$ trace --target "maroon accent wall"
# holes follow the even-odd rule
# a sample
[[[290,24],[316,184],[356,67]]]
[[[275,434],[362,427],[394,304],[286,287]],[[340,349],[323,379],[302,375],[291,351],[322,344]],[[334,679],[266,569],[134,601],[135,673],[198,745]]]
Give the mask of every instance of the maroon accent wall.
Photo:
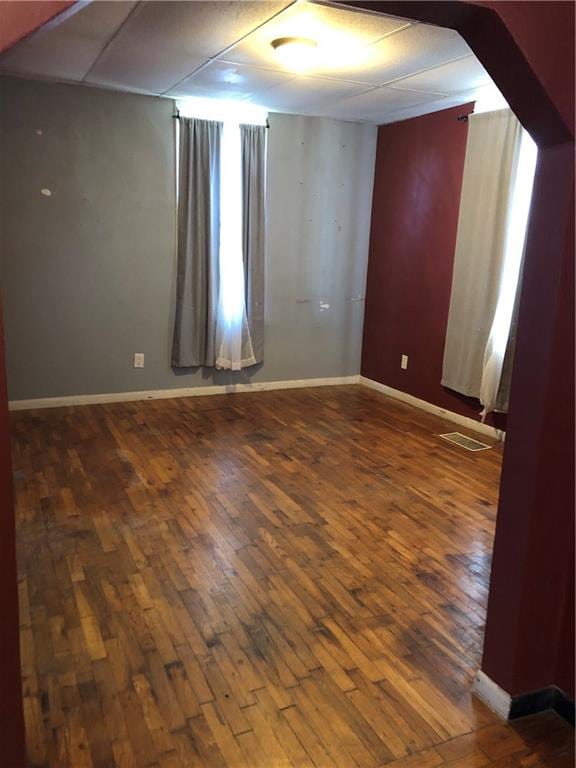
[[[489,606],[483,664],[483,669],[494,679],[509,679],[507,690],[514,695],[555,683],[573,699],[575,695],[574,662],[574,538],[575,534],[574,437],[575,349],[574,326],[575,309],[574,240],[574,146],[573,142],[541,154],[534,205],[540,211],[540,220],[533,223],[529,234],[531,270],[525,278],[519,330],[518,357],[513,380],[514,399],[524,392],[524,402],[515,401],[511,408],[506,459],[508,465],[503,474]],[[574,137],[575,4],[571,2],[509,2],[487,0],[484,4],[496,12],[505,23]],[[526,408],[538,412],[536,371],[547,365],[539,431],[526,429]],[[536,482],[530,503],[520,495],[533,447],[540,458],[535,463]],[[517,543],[520,531],[529,527],[523,583],[518,585]],[[507,670],[501,661],[515,642],[517,650]],[[553,316],[554,323],[547,339],[540,319]],[[547,361],[533,352],[541,345],[545,350],[548,342],[551,348]],[[513,627],[507,619],[516,605],[520,607]],[[547,289],[555,276],[557,283]]]
[[[500,495],[482,669],[513,696],[555,683],[573,696],[574,526],[574,116],[571,106],[574,96],[574,3],[484,2],[482,6],[472,3],[444,2],[374,2],[352,0],[351,5],[455,28],[464,36],[540,148],[526,254],[512,391]]]
[[[517,359],[512,382],[513,391],[501,485],[483,663],[483,670],[513,696],[556,684],[574,698],[573,661],[574,582],[573,577],[574,535],[574,175],[573,144],[542,150],[534,195],[529,248],[527,252],[517,346]],[[559,262],[548,256],[558,252],[563,255]]]
[[[20,669],[18,604],[12,482],[4,351],[4,338],[2,322],[0,313],[0,618],[0,748],[1,754],[0,763],[10,768],[18,768],[24,765],[24,731]]]
[[[477,418],[481,408],[477,400],[462,396],[441,386],[442,364],[451,290],[452,276],[468,124],[457,120],[458,116],[472,112],[473,103],[379,128],[375,171],[361,372],[364,376],[465,416]],[[409,356],[408,370],[402,370],[400,364],[402,353]],[[501,416],[496,418],[499,426],[505,426],[505,419]]]

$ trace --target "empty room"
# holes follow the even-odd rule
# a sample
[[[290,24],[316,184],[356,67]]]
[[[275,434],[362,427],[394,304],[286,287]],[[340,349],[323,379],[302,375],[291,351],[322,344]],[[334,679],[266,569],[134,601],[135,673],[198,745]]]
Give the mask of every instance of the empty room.
[[[574,763],[574,14],[573,2],[316,2],[312,0],[0,1],[0,613],[0,768],[571,768]]]

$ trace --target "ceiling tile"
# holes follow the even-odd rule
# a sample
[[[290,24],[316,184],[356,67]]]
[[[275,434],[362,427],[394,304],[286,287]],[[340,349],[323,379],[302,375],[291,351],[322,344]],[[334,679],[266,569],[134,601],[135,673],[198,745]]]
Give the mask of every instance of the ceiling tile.
[[[471,54],[470,56],[394,82],[394,87],[434,92],[443,92],[449,94],[475,89],[491,82],[490,77],[478,60]]]
[[[273,70],[235,64],[222,61],[213,61],[205,66],[194,75],[183,81],[166,95],[177,97],[196,96],[210,98],[226,98],[249,99],[261,94],[271,88],[293,79],[294,75]]]
[[[270,45],[273,39],[289,36],[302,36],[312,38],[317,42],[319,59],[310,75],[325,75],[337,68],[343,79],[354,80],[343,73],[356,71],[366,55],[365,51],[369,45],[389,34],[408,25],[408,21],[378,14],[364,13],[353,10],[308,3],[297,3],[260,27],[226,53],[226,60],[241,63],[245,63],[278,69],[284,69]]]
[[[330,115],[336,118],[348,120],[355,120],[375,122],[381,122],[384,116],[389,112],[437,101],[442,95],[404,90],[399,90],[389,86],[383,86],[338,102],[330,105]]]
[[[370,46],[366,61],[358,76],[349,76],[349,79],[359,79],[377,84],[385,84],[395,80],[450,61],[471,54],[471,50],[462,37],[455,31],[423,24],[416,24],[399,31]],[[337,75],[337,70],[333,71]]]
[[[109,2],[104,1],[91,3],[56,25],[51,25],[40,30],[11,49],[0,60],[0,70],[22,74],[41,75],[41,77],[78,81],[84,77],[104,47],[109,38],[125,20],[136,4],[135,2]]]
[[[274,111],[308,114],[323,114],[321,106],[335,102],[365,90],[365,86],[354,83],[314,77],[298,77],[254,97],[249,101]]]
[[[215,56],[286,6],[287,0],[273,2],[263,1],[174,2],[167,0],[141,3],[119,33],[107,48],[91,72],[88,81],[98,84],[147,88],[152,92],[167,91],[193,72],[208,59]]]
[[[140,45],[127,44],[107,49],[86,78],[87,83],[118,88],[137,89],[159,95],[207,62],[206,58],[181,55],[171,52],[168,56],[163,49],[153,45],[146,53]]]

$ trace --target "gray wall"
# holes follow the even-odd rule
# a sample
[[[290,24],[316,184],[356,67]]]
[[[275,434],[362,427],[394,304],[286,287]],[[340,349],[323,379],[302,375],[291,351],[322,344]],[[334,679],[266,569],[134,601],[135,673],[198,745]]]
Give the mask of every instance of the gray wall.
[[[169,367],[175,283],[175,201],[173,104],[168,100],[89,88],[2,78],[0,82],[0,269],[7,343],[7,361],[10,399],[176,388],[239,381],[267,381],[351,375],[359,372],[363,316],[365,283],[376,134],[375,127],[316,118],[270,115],[268,190],[267,306],[265,363],[238,375],[205,369],[176,373]],[[145,369],[132,368],[133,352],[145,353]]]

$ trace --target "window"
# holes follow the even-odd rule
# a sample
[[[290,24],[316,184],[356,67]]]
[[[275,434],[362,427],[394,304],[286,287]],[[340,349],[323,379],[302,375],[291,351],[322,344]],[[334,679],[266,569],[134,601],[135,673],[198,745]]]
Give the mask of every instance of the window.
[[[173,360],[175,366],[203,365],[236,370],[261,362],[263,353],[263,303],[265,158],[267,113],[260,109],[243,103],[191,99],[177,102],[180,118],[188,118],[185,123],[177,121],[177,146],[182,153],[183,169],[178,158],[177,166],[184,177],[178,179],[179,217],[179,279]],[[197,341],[185,342],[195,336]]]

